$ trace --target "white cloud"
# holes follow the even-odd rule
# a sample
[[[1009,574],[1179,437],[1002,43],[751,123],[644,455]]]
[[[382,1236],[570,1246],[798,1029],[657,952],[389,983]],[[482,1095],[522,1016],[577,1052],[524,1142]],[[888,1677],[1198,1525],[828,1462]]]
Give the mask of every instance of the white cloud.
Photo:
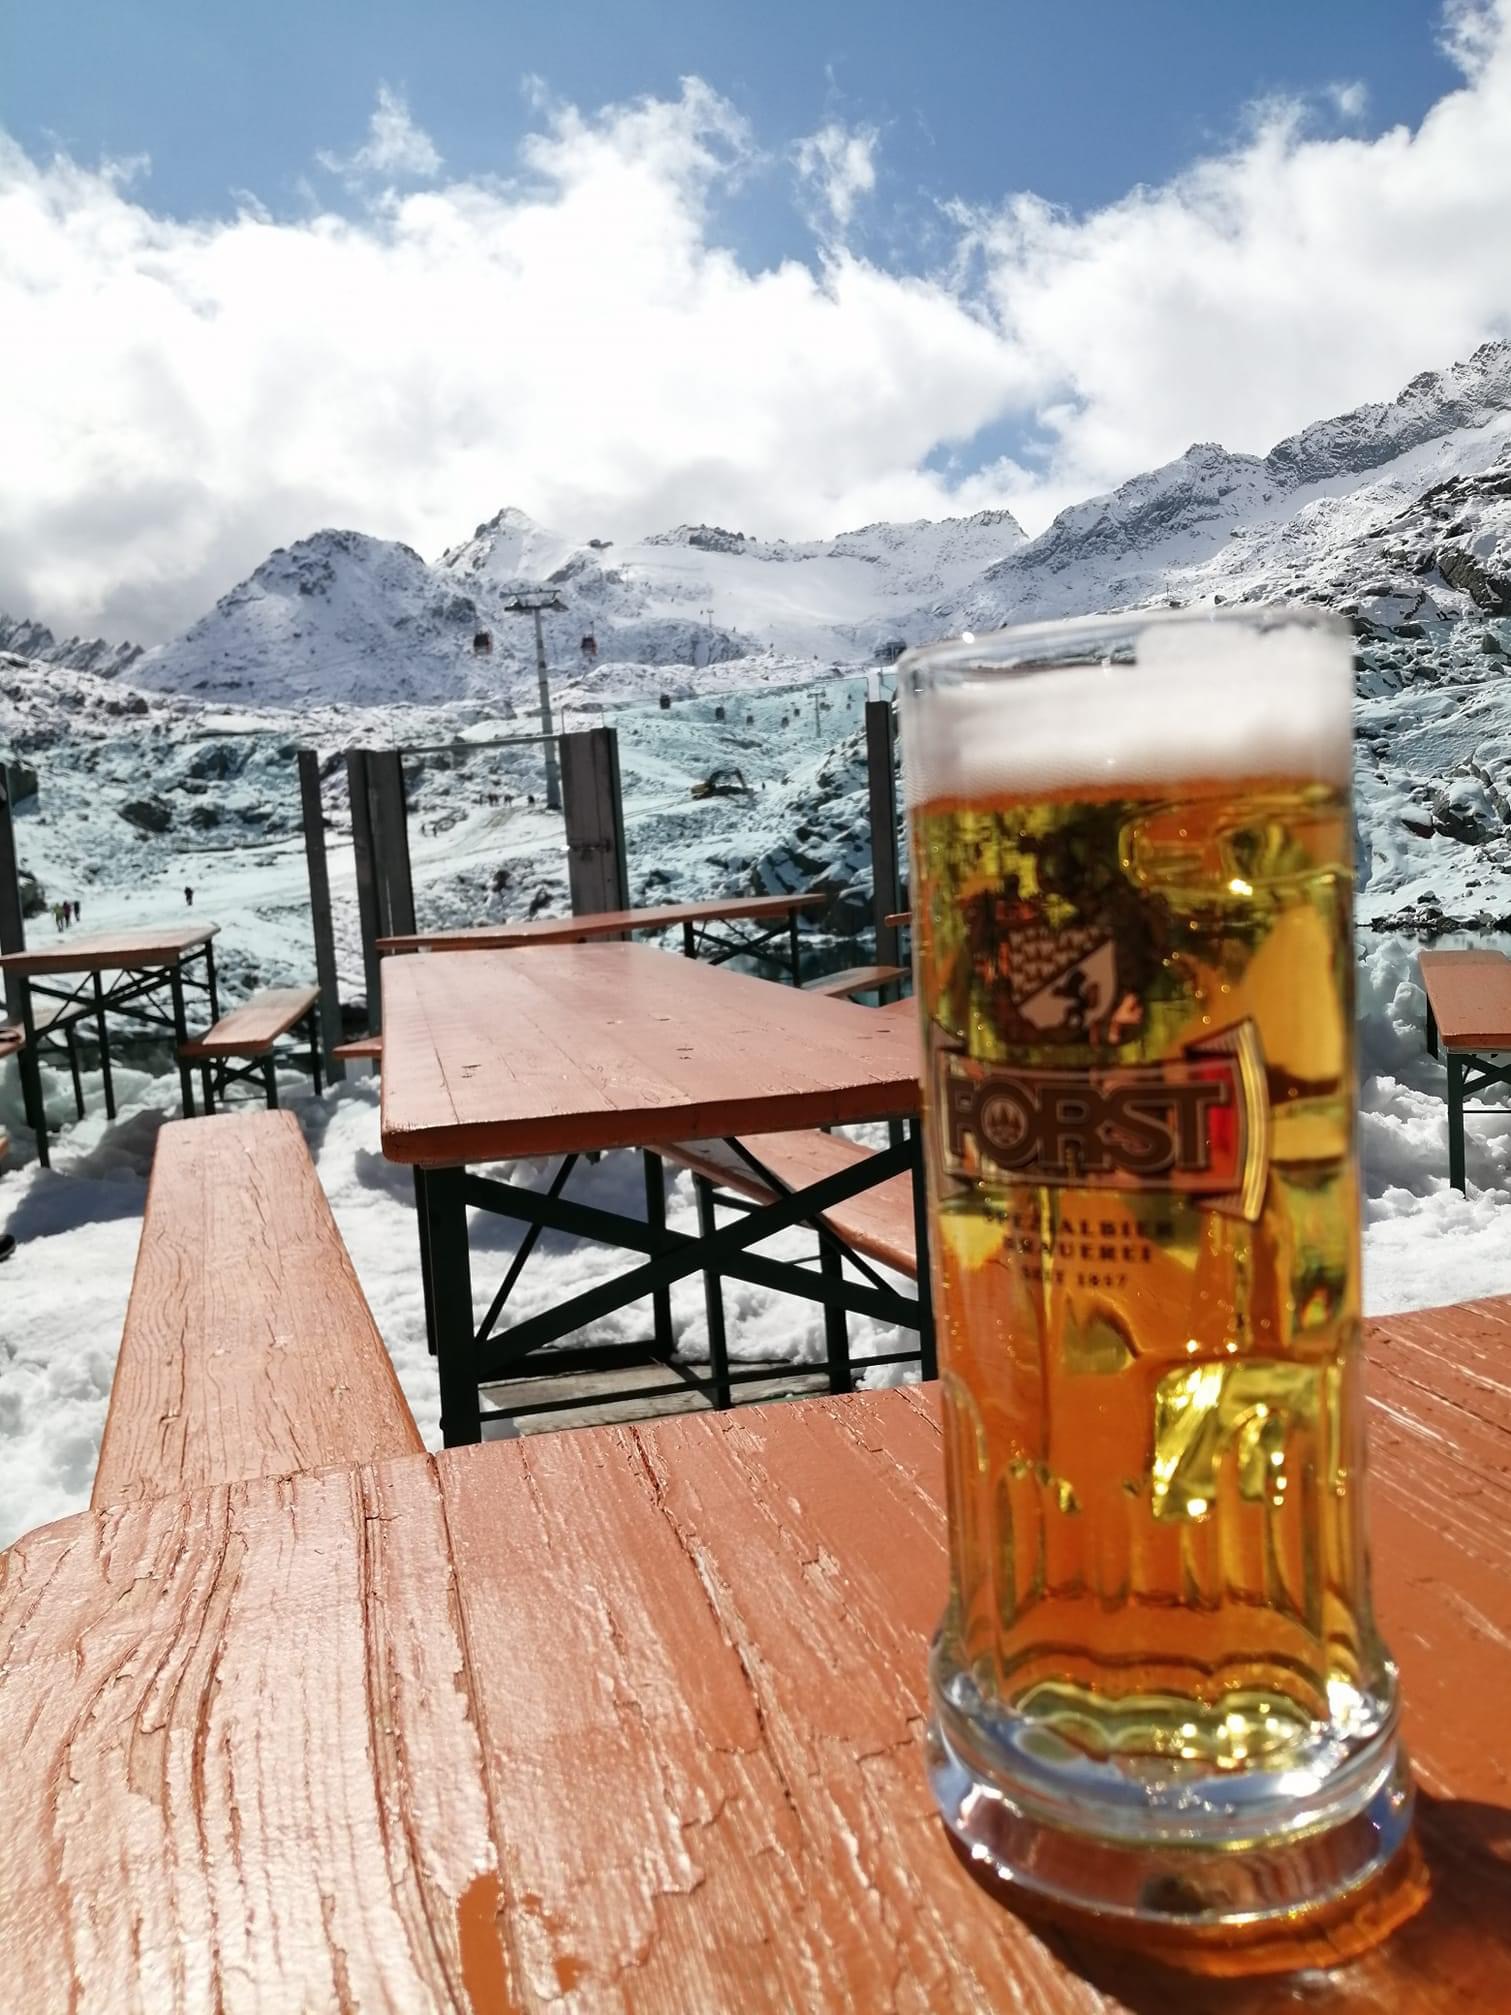
[[[872,192],[876,184],[875,153],[879,137],[875,127],[847,127],[840,121],[831,121],[797,143],[793,157],[800,177],[814,191],[828,225],[841,236],[847,230],[859,198]]]
[[[334,522],[404,539],[431,555],[508,501],[580,534],[618,537],[700,517],[767,534],[811,535],[867,520],[1009,504],[1029,521],[1208,438],[1259,451],[1304,422],[1380,396],[1511,325],[1511,267],[1502,255],[1511,184],[1511,0],[1456,12],[1447,28],[1466,75],[1414,131],[1321,137],[1293,109],[1269,107],[1227,153],[1083,217],[1022,197],[958,216],[959,264],[932,277],[896,271],[845,246],[839,212],[859,199],[871,151],[830,150],[840,177],[814,259],[756,271],[721,242],[718,205],[734,182],[773,172],[748,126],[706,83],[592,114],[541,100],[516,178],[395,189],[396,165],[359,215],[272,216],[249,205],[236,218],[185,223],[153,212],[144,183],[61,159],[37,163],[0,136],[0,324],[6,331],[5,485],[0,486],[0,609],[146,640],[185,625],[272,547]],[[1032,471],[1005,461],[953,485],[933,464],[984,428],[1007,422],[1036,432]]]
[[[322,166],[355,183],[371,180],[425,181],[437,176],[444,162],[430,137],[412,121],[405,97],[380,83],[365,142],[348,157],[322,151],[318,157]]]
[[[1328,87],[1327,95],[1340,118],[1351,123],[1362,120],[1368,106],[1368,88],[1363,81],[1355,79],[1336,83]]]

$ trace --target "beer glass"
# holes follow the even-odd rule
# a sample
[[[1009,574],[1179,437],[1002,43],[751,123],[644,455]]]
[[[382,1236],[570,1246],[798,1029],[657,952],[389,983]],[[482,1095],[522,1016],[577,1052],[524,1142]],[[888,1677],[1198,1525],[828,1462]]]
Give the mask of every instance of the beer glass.
[[[911,847],[915,978],[923,1029],[931,1266],[942,1375],[951,1571],[949,1604],[931,1653],[930,1777],[946,1821],[975,1857],[1039,1896],[1135,1922],[1211,1929],[1294,1921],[1345,1898],[1390,1861],[1409,1829],[1411,1788],[1397,1734],[1395,1672],[1372,1621],[1365,1526],[1353,1041],[1351,639],[1341,622],[1308,610],[1137,614],[1034,626],[911,652],[898,667]]]

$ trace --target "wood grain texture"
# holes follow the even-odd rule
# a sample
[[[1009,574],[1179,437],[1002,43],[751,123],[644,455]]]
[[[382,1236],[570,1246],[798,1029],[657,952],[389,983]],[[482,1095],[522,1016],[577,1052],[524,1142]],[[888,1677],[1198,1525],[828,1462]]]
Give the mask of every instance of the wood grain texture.
[[[182,1057],[253,1056],[265,1054],[305,1016],[318,999],[317,987],[287,987],[262,990],[220,1018],[205,1034],[182,1045],[179,1052]]]
[[[418,1456],[373,1469],[240,1484],[186,1501],[159,1501],[66,1520],[24,1539],[0,1563],[0,1724],[7,1734],[0,1850],[0,1998],[10,2015],[205,2015],[205,2011],[504,2010],[517,2006],[492,1929],[497,1867],[446,1562],[447,1541],[432,1467]]]
[[[68,936],[54,946],[35,947],[0,956],[0,967],[28,975],[136,969],[177,963],[188,953],[218,935],[218,925],[204,922],[193,925],[148,927]]]
[[[926,1643],[943,1599],[945,1558],[936,1395],[923,1387],[531,1438],[81,1515],[23,1540],[0,1566],[0,1726],[8,1735],[0,1847],[0,1962],[14,2015],[127,2010],[444,2009],[590,2015],[757,2015],[859,2010],[946,2015],[1454,2015],[1511,2008],[1511,1301],[1399,1317],[1371,1327],[1374,1552],[1379,1610],[1400,1662],[1433,1896],[1420,1915],[1365,1957],[1256,1980],[1191,1978],[1061,1929],[1034,1928],[980,1888],[947,1844],[920,1763]]]
[[[746,920],[771,922],[824,907],[828,898],[820,893],[721,899],[602,912],[563,918],[542,918],[457,930],[396,935],[377,940],[380,952],[398,952],[502,949],[530,945],[564,944],[619,937],[635,931],[659,931],[691,923]]]
[[[132,1498],[177,1495],[252,1476],[270,1476],[418,1452],[420,1438],[292,1114],[253,1112],[169,1123],[159,1134],[132,1290],[92,1496],[96,1507]]]
[[[1511,1049],[1511,961],[1497,951],[1448,951],[1419,953],[1419,970],[1443,1048],[1455,1049]]]
[[[805,990],[838,998],[849,998],[859,994],[874,991],[906,976],[907,968],[884,964],[852,967],[807,983]]]
[[[635,1146],[669,1138],[772,1132],[911,1112],[919,1102],[916,1039],[908,1029],[867,1009],[642,947],[618,945],[550,947],[526,958],[478,951],[465,959],[390,958],[383,967],[382,1151],[394,1160],[439,1166],[562,1151]]]
[[[900,1174],[825,1213],[824,1222],[859,1251],[910,1277],[916,1277],[916,1252],[911,1178]],[[744,1144],[786,1187],[799,1190],[870,1157],[872,1151],[843,1137],[812,1130],[750,1137]],[[720,1139],[677,1143],[657,1149],[665,1159],[702,1174],[722,1187],[761,1202],[771,1201],[776,1194]]]
[[[1405,1449],[1380,1436],[1374,1532],[1380,1607],[1403,1667],[1409,1740],[1425,1790],[1421,1835],[1436,1885],[1430,1905],[1384,1948],[1339,1966],[1257,1981],[1197,1981],[1062,1930],[1037,1932],[980,1889],[946,1845],[921,1772],[925,1644],[943,1599],[944,1558],[933,1398],[914,1389],[450,1451],[438,1458],[504,1878],[505,1941],[527,2008],[545,2008],[562,1985],[572,2010],[1130,2010],[1142,2015],[1309,2009],[1344,2015],[1511,2007],[1511,1817],[1504,1706],[1511,1689],[1511,1589],[1504,1490],[1482,1503],[1477,1468],[1419,1436]],[[501,1520],[498,1505],[528,1493],[530,1519]]]

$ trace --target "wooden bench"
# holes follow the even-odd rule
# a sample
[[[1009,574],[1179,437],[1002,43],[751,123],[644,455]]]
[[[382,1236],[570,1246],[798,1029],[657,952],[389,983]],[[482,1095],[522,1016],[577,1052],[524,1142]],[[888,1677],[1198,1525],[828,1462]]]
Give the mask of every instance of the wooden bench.
[[[158,1137],[137,1263],[92,1496],[95,1507],[136,1499],[178,1496],[219,1484],[419,1453],[421,1440],[294,1118],[285,1112],[252,1112],[168,1123]]]
[[[907,976],[907,969],[898,965],[878,964],[849,968],[805,983],[805,991],[840,998],[854,998],[859,995],[872,992],[880,993]]]
[[[1465,1193],[1464,1113],[1466,1096],[1494,1085],[1511,1086],[1511,1066],[1491,1059],[1511,1051],[1511,959],[1495,950],[1446,950],[1420,952],[1418,961],[1426,1002],[1426,1040],[1429,1051],[1445,1061],[1448,1083],[1449,1178],[1452,1186]]]
[[[269,1109],[278,1104],[274,1050],[279,1042],[293,1031],[300,1031],[307,1042],[308,1063],[317,1096],[323,1087],[318,1024],[318,989],[310,986],[265,989],[224,1015],[204,1034],[181,1045],[179,1054],[181,1061],[200,1064],[202,1090],[207,1113],[214,1113],[216,1093],[223,1094],[231,1083],[260,1080]],[[237,1059],[247,1060],[240,1068]]]
[[[382,1033],[364,1035],[334,1046],[331,1053],[334,1058],[344,1062],[361,1060],[380,1061],[382,1054]]]

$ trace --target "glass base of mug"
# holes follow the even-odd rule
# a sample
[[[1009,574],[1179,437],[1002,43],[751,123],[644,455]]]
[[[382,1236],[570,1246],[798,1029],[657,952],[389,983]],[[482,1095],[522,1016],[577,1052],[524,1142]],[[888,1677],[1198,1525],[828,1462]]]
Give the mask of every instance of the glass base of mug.
[[[1076,1799],[1076,1810],[1049,1816],[1001,1774],[983,1770],[976,1744],[951,1739],[950,1723],[958,1719],[937,1700],[928,1733],[927,1760],[932,1790],[946,1824],[974,1862],[1031,1900],[1140,1928],[1162,1927],[1185,1934],[1246,1929],[1275,1931],[1305,1924],[1344,1905],[1384,1873],[1407,1843],[1414,1795],[1406,1759],[1392,1725],[1366,1755],[1353,1758],[1346,1779],[1319,1807],[1298,1794],[1295,1828],[1244,1837],[1230,1825],[1206,1830],[1195,1812],[1182,1827],[1174,1810],[1146,1814],[1147,1831],[1139,1838],[1126,1805],[1106,1815],[1109,1829],[1099,1832],[1095,1799]]]

